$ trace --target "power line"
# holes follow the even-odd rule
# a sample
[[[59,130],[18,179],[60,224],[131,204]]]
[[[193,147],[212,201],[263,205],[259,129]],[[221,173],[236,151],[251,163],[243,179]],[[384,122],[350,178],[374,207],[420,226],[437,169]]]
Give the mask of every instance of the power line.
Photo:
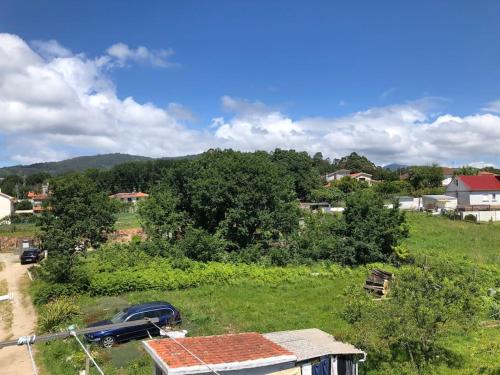
[[[75,331],[71,331],[72,336],[75,337],[75,338],[82,348],[87,356],[93,363],[96,368],[101,375],[105,375],[104,373],[98,365],[91,354],[90,353],[80,340],[77,335]]]
[[[36,336],[34,335],[30,336],[22,336],[18,339],[17,344],[20,345],[26,345],[31,362],[34,375],[38,375],[38,371],[34,359],[31,347],[31,344],[35,342]]]
[[[32,344],[50,341],[56,339],[61,339],[73,336],[72,332],[74,332],[78,335],[97,332],[104,330],[115,329],[119,328],[132,327],[142,325],[149,323],[153,324],[159,322],[159,318],[152,318],[150,319],[145,319],[141,320],[110,324],[76,330],[69,330],[57,333],[35,336],[34,337],[33,341],[29,343]],[[17,340],[11,340],[0,342],[0,349],[10,346],[18,346],[19,339]]]

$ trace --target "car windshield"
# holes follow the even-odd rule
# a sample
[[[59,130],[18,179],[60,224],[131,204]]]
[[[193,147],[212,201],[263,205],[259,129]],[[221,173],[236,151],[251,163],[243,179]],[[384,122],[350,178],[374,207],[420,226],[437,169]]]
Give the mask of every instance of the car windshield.
[[[114,316],[110,319],[113,324],[114,322],[114,324],[123,322],[126,317],[126,311],[120,311]]]
[[[36,250],[26,250],[22,253],[25,255],[32,255],[36,254]]]

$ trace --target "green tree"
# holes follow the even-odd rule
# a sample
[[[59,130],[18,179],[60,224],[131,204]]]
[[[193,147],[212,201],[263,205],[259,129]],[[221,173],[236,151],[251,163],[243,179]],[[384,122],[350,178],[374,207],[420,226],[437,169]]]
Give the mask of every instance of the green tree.
[[[20,200],[22,201],[18,201],[15,205],[15,209],[18,210],[31,210],[33,207],[31,201],[27,200]]]
[[[457,366],[457,357],[441,340],[453,333],[466,332],[476,326],[483,310],[481,298],[481,285],[480,278],[469,264],[465,263],[439,261],[434,264],[408,266],[398,269],[390,290],[389,298],[382,302],[374,301],[372,297],[363,292],[359,285],[354,286],[349,291],[349,301],[344,312],[344,317],[352,326],[352,337],[349,338],[353,343],[369,352],[368,367],[383,369],[386,367],[414,369],[409,373],[433,373],[431,365],[449,362]]]
[[[480,169],[465,165],[459,168],[455,169],[453,173],[455,176],[462,175],[468,175],[470,176],[477,175]]]
[[[171,242],[182,238],[186,226],[189,222],[187,213],[183,211],[180,205],[180,197],[174,193],[168,184],[162,184],[153,189],[149,198],[139,203],[138,210],[140,221],[147,235],[152,239],[165,240]]]
[[[345,232],[342,239],[343,243],[340,247],[337,257],[337,261],[347,264],[365,264],[370,262],[383,261],[389,260],[394,254],[394,249],[408,233],[404,215],[399,209],[396,203],[393,208],[385,208],[382,197],[371,189],[364,189],[354,193],[347,198],[344,214],[345,226]]]
[[[342,237],[345,232],[345,223],[342,216],[333,215],[328,213],[324,214],[320,212],[315,213],[306,213],[304,216],[304,224],[302,229],[295,236],[291,248],[301,261],[337,260],[338,256],[338,250]]]
[[[280,164],[287,175],[291,177],[297,197],[302,200],[308,200],[312,190],[320,187],[321,183],[319,172],[315,167],[313,161],[306,152],[297,152],[294,150],[286,150],[276,149],[271,155],[271,160],[276,163]]]
[[[350,155],[345,156],[340,159],[335,161],[335,169],[347,169],[353,172],[366,172],[364,173],[374,174],[377,168],[377,166],[372,162],[364,156],[360,155],[353,151]]]
[[[408,172],[408,180],[414,189],[416,190],[424,188],[442,187],[442,181],[444,178],[441,167],[437,165],[433,165],[431,166],[419,166],[411,167]]]
[[[318,189],[311,190],[311,202],[327,202],[331,204],[337,204],[345,199],[345,194],[339,189],[335,187],[329,186],[331,187],[322,187]]]
[[[345,194],[350,194],[356,191],[358,191],[362,189],[368,188],[369,186],[366,182],[357,180],[357,179],[352,178],[349,176],[348,176],[341,178],[341,179],[330,182],[330,186],[334,188],[336,188],[343,192]]]
[[[103,193],[99,191],[94,181],[85,176],[78,174],[72,174],[54,180],[51,186],[51,190],[44,214],[41,220],[41,227],[42,231],[40,237],[42,249],[48,250],[50,254],[46,263],[47,277],[54,281],[63,282],[70,281],[73,267],[77,261],[76,252],[84,253],[88,247],[97,247],[107,239],[107,235],[112,231],[115,221],[116,205]]]
[[[267,154],[262,152],[252,153],[213,150],[192,162],[185,172],[184,186],[179,187],[183,196],[182,201],[195,226],[204,229],[209,233],[215,233],[240,249],[252,243],[273,241],[292,232],[297,228],[299,214],[292,179],[285,173],[280,163],[273,163]]]
[[[383,181],[374,185],[373,189],[384,197],[388,198],[394,195],[411,195],[412,190],[412,186],[408,181],[404,180],[400,180],[396,181]]]

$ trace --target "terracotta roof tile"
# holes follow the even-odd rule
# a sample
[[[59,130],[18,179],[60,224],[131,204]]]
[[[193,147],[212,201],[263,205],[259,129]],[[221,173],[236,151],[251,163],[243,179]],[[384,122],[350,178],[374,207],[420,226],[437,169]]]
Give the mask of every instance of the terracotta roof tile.
[[[209,365],[223,364],[256,360],[284,356],[292,356],[294,354],[266,338],[262,335],[257,333],[243,333],[239,334],[234,334],[215,336],[194,337],[182,338],[176,340]],[[160,340],[153,340],[146,342],[149,346],[166,365],[171,368],[189,367],[203,365],[199,361],[174,341],[169,339],[162,339]]]

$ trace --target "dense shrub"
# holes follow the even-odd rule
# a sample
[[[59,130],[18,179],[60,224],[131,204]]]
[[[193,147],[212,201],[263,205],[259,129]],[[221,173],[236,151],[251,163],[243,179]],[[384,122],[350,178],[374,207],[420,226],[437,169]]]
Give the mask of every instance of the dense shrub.
[[[449,364],[456,363],[457,357],[448,346],[444,345],[442,339],[454,333],[464,333],[475,327],[485,312],[483,298],[488,279],[478,274],[472,265],[467,262],[436,261],[431,263],[403,267],[397,270],[390,292],[389,298],[382,302],[373,300],[372,296],[365,294],[357,284],[347,291],[352,297],[344,310],[344,317],[352,326],[352,334],[349,338],[353,343],[369,352],[369,367],[383,369],[386,365],[394,368],[396,364],[407,366],[411,364],[416,373],[430,373],[429,365],[444,363]]]
[[[88,284],[83,292],[77,285],[69,283],[60,284],[54,283],[38,282],[34,292],[35,302],[39,304],[53,299],[59,295],[67,295],[84,292],[94,295],[114,295],[127,292],[153,289],[172,290],[207,285],[215,285],[236,284],[249,282],[261,285],[274,285],[282,283],[295,283],[310,278],[312,272],[311,267],[303,266],[276,267],[253,264],[240,264],[211,262],[205,263],[191,261],[186,258],[171,259],[163,257],[151,257],[136,246],[122,245],[115,244],[94,252],[79,266],[80,272],[87,274]],[[338,266],[318,266],[314,272],[321,277],[337,277],[339,270]],[[181,263],[179,259],[185,259]]]
[[[78,306],[70,299],[66,297],[62,297],[46,304],[40,308],[38,320],[38,327],[41,332],[48,332],[53,331],[65,324],[69,322],[80,314]]]

